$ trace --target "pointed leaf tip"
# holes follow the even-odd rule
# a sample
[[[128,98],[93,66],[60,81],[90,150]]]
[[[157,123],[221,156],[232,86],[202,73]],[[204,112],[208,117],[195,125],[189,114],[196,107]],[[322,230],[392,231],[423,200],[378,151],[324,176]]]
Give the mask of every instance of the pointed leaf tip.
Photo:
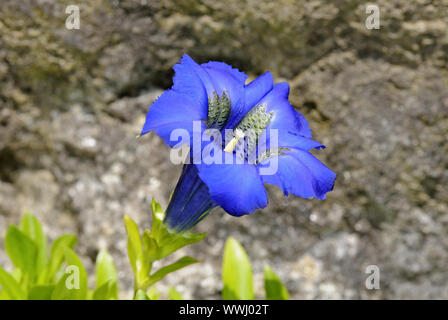
[[[223,255],[222,278],[224,287],[223,290],[223,300],[254,300],[252,269],[249,258],[241,244],[235,239],[233,237],[229,237],[226,242]]]
[[[266,265],[264,269],[264,280],[266,296],[266,299],[271,300],[289,300],[289,294],[287,289],[273,270],[270,266]]]

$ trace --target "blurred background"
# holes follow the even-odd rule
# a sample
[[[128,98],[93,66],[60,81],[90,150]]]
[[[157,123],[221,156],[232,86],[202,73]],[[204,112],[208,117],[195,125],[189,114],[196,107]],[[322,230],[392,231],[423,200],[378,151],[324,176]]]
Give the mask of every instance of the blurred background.
[[[69,231],[80,236],[77,251],[91,272],[99,248],[106,248],[111,252],[119,272],[121,290],[132,291],[132,273],[127,260],[123,213],[129,214],[142,228],[150,226],[150,201],[153,196],[165,207],[182,169],[168,162],[169,150],[154,133],[137,139],[150,103],[172,84],[172,67],[185,52],[199,62],[224,61],[255,77],[269,70],[277,81],[288,81],[291,86],[290,102],[310,121],[314,139],[328,147],[314,154],[338,174],[335,187],[325,201],[284,198],[279,189],[269,186],[270,202],[268,207],[249,216],[234,219],[218,209],[192,231],[209,232],[204,241],[180,252],[198,258],[202,262],[168,276],[158,287],[163,294],[171,284],[187,298],[206,299],[221,297],[221,256],[225,239],[231,235],[243,244],[253,264],[257,297],[263,297],[262,269],[269,263],[284,281],[293,299],[351,299],[448,298],[448,1],[407,0],[373,1],[380,9],[380,29],[366,29],[366,1],[177,0],[106,1],[2,0],[0,4],[0,248],[0,266],[10,266],[3,248],[3,239],[7,226],[18,221],[25,210],[30,210],[40,219],[51,239]],[[369,264],[379,266],[380,290],[366,290],[366,268]],[[79,5],[80,29],[66,29],[67,5]]]

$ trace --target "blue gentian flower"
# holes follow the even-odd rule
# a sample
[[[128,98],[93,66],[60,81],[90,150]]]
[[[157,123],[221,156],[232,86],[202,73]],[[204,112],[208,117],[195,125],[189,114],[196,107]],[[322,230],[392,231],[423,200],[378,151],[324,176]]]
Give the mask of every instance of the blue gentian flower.
[[[164,92],[150,107],[141,135],[154,130],[169,147],[180,147],[178,140],[172,142],[171,135],[175,129],[183,129],[191,137],[195,136],[193,123],[198,123],[201,134],[214,130],[222,133],[222,139],[217,138],[211,139],[224,155],[233,159],[232,164],[206,161],[194,161],[198,150],[191,151],[189,155],[190,163],[184,164],[181,176],[168,205],[164,222],[172,231],[181,232],[189,229],[205,217],[213,208],[220,206],[228,213],[234,216],[242,216],[267,206],[268,198],[264,184],[272,184],[280,187],[286,196],[290,194],[304,198],[324,199],[327,192],[333,189],[336,175],[308,151],[314,148],[319,149],[325,147],[311,139],[311,130],[303,115],[296,111],[288,101],[289,87],[287,83],[274,84],[272,74],[267,72],[246,85],[247,75],[224,63],[213,61],[199,65],[185,54],[174,67],[175,74],[172,88]],[[261,174],[261,170],[273,159],[278,160],[275,174]],[[199,141],[200,153],[204,151],[205,143]],[[267,132],[276,131],[275,142]],[[191,138],[187,143],[194,146],[195,140]],[[238,155],[238,150],[245,150]],[[245,130],[251,133],[244,135]]]

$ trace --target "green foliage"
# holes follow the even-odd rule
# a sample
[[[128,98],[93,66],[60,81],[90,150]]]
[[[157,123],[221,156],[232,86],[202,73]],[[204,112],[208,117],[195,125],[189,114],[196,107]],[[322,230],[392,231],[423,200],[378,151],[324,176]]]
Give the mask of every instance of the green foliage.
[[[86,300],[88,291],[87,284],[87,273],[81,261],[74,251],[69,248],[65,248],[64,254],[66,261],[68,265],[63,276],[57,283],[55,289],[52,294],[51,298],[54,300]]]
[[[250,300],[254,299],[253,284],[253,276],[250,261],[243,247],[238,241],[231,237],[229,237],[226,242],[224,250],[222,271],[223,289],[222,296],[224,300]],[[266,299],[271,300],[287,300],[290,298],[287,290],[278,277],[270,267],[266,265],[264,272],[264,280],[266,296]]]
[[[250,261],[244,249],[239,242],[230,236],[226,241],[223,258],[222,277],[224,287],[223,289],[222,296],[224,300],[250,300],[254,299],[252,270]]]
[[[286,288],[270,266],[265,266],[264,273],[264,281],[266,296],[266,300],[289,300],[289,294]]]
[[[150,271],[151,266],[145,254],[138,227],[136,223],[126,215],[124,217],[124,221],[127,234],[127,248],[129,260],[134,273],[135,279],[135,289],[141,289]]]
[[[0,300],[87,300],[110,300],[119,298],[118,281],[117,272],[111,256],[106,250],[102,250],[97,254],[95,270],[95,289],[89,290],[87,272],[81,260],[74,251],[77,241],[76,235],[68,234],[62,235],[53,241],[48,252],[46,236],[37,218],[30,213],[26,213],[18,225],[9,225],[5,237],[5,249],[15,269],[10,273],[0,267]],[[140,233],[138,225],[125,214],[124,221],[127,234],[128,257],[134,274],[134,300],[156,300],[161,297],[154,285],[167,275],[197,262],[193,257],[185,256],[172,263],[162,266],[157,271],[152,270],[153,262],[163,259],[182,247],[202,240],[205,234],[196,234],[188,232],[176,233],[169,230],[163,223],[165,213],[154,199],[151,204],[153,221],[151,229]],[[222,277],[223,283],[222,299],[250,300],[254,298],[252,267],[248,256],[241,244],[230,236],[226,242],[223,255]],[[271,268],[267,265],[264,270],[264,280],[266,299],[273,300],[289,300],[288,291]],[[172,300],[183,300],[183,296],[172,287],[169,287],[168,298]]]
[[[152,286],[147,292],[147,296],[149,300],[158,300],[160,298],[160,294],[157,290],[156,286]]]
[[[30,300],[50,300],[52,299],[52,295],[54,291],[55,287],[55,285],[36,285],[31,288],[27,298]]]
[[[198,261],[190,257],[184,257],[169,265],[163,267],[151,274],[153,261],[161,260],[184,246],[195,243],[203,239],[206,234],[196,234],[188,232],[180,233],[171,232],[163,223],[164,216],[165,214],[160,205],[153,199],[151,204],[152,212],[152,225],[151,230],[145,230],[141,235],[136,223],[129,217],[125,214],[124,221],[127,234],[127,244],[129,260],[134,273],[134,277],[135,299],[144,297],[139,290],[142,290],[148,297],[148,290],[157,282],[163,279],[166,275],[185,267]]]
[[[57,278],[57,272],[60,271],[60,267],[64,260],[64,253],[66,248],[74,249],[77,243],[77,237],[71,234],[66,234],[59,237],[54,240],[51,246],[51,250],[50,259],[47,269],[47,274],[45,275],[45,279],[47,282],[53,279]]]
[[[118,281],[117,272],[111,256],[106,250],[101,250],[97,256],[96,265],[96,288],[98,288],[94,291],[93,298],[96,300],[114,299],[118,299],[118,287],[117,285]]]
[[[149,257],[150,262],[163,259],[172,253],[185,246],[191,244],[198,242],[204,238],[205,233],[200,234],[190,233],[191,232],[176,233],[169,231],[163,223],[164,216],[165,214],[160,205],[153,199],[151,204],[153,224],[150,232],[148,229],[143,235],[143,240],[150,254]]]
[[[38,252],[38,248],[34,241],[30,239],[27,235],[14,225],[10,225],[8,229],[5,238],[5,249],[11,261],[20,273],[23,284],[27,289],[32,282],[33,284],[36,273],[37,260]]]
[[[88,299],[118,299],[117,277],[114,264],[109,254],[105,251],[100,252],[97,259],[96,276],[96,287],[94,291],[89,291],[87,285],[87,273],[82,262],[73,250],[77,242],[76,236],[69,234],[63,235],[54,240],[51,245],[49,256],[47,249],[47,239],[42,227],[37,218],[29,213],[25,213],[18,226],[10,225],[7,230],[5,237],[5,249],[15,269],[10,273],[0,267],[0,299],[58,300],[69,299],[83,300]]]
[[[36,217],[29,213],[25,214],[20,223],[20,228],[34,243],[37,247],[36,273],[41,274],[46,266],[47,262],[47,242],[46,237],[41,225]]]
[[[150,286],[164,278],[167,274],[171,273],[187,266],[191,264],[199,262],[196,259],[186,256],[167,266],[160,268],[158,271],[151,275],[145,285],[149,287]]]
[[[183,296],[174,288],[172,287],[169,288],[169,294],[168,292],[170,300],[184,300]]]
[[[17,300],[22,300],[26,298],[26,293],[22,288],[19,283],[15,280],[13,276],[8,273],[2,268],[0,266],[0,283],[2,287],[2,294],[4,294],[4,298],[6,299]]]
[[[150,299],[147,294],[146,294],[144,290],[140,289],[138,289],[135,294],[135,298],[133,299],[138,300],[157,300],[155,299]]]

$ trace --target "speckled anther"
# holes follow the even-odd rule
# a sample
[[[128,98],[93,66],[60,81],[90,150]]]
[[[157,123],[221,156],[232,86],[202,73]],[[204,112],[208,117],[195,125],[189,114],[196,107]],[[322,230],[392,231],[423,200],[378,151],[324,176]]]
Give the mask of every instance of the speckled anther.
[[[220,96],[214,91],[212,95],[208,100],[208,107],[207,128],[215,128],[221,130],[224,126],[228,119],[231,107],[230,105],[230,101],[228,97],[225,91]]]
[[[238,141],[237,149],[241,151],[241,148],[244,148],[244,152],[239,153],[245,155],[245,157],[254,151],[257,145],[258,138],[268,126],[273,116],[273,112],[267,112],[265,106],[261,105],[257,105],[245,116],[237,126],[235,131],[238,130],[245,132],[245,138]]]

